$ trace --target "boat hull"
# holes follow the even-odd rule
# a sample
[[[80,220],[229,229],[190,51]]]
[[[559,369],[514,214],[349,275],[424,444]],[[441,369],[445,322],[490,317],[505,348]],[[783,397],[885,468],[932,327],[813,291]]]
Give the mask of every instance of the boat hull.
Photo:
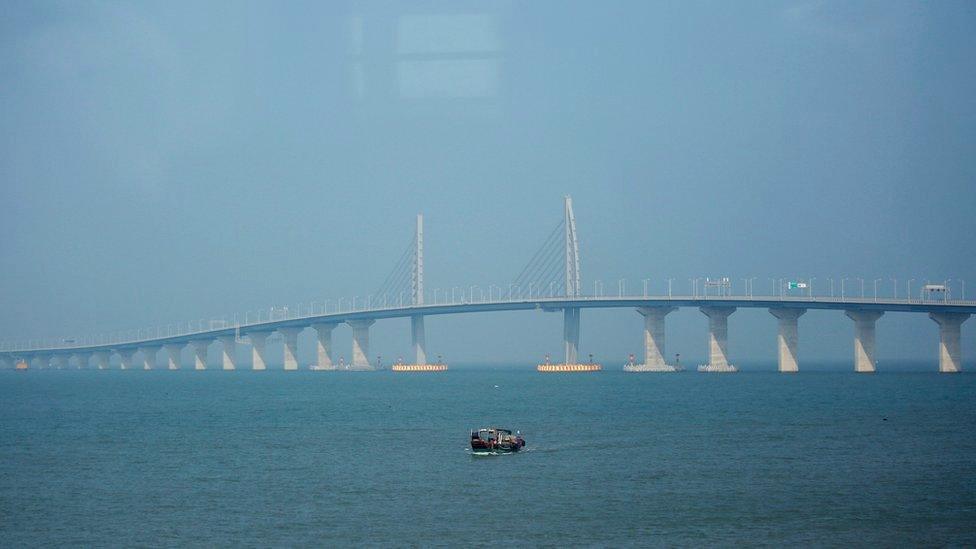
[[[496,448],[492,449],[486,448],[472,448],[472,453],[475,455],[497,455],[517,453],[521,449],[518,447],[514,447],[512,448]]]

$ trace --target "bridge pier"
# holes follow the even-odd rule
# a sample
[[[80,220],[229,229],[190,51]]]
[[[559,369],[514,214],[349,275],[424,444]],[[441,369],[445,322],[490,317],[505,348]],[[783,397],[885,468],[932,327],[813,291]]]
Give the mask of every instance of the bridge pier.
[[[252,347],[252,370],[266,370],[266,340],[270,334],[270,332],[249,332],[247,335],[251,341]]]
[[[69,360],[69,355],[60,354],[58,355],[54,355],[53,360],[54,367],[57,369],[67,369]]]
[[[415,358],[414,364],[419,365],[427,364],[426,343],[424,317],[420,315],[411,316],[411,325],[412,345],[414,350]]]
[[[97,369],[102,370],[109,369],[110,364],[108,352],[104,351],[98,351],[93,353],[93,357],[95,361]]]
[[[376,321],[372,320],[349,320],[345,322],[353,329],[352,356],[351,370],[371,370],[375,368],[369,363],[369,328]]]
[[[87,369],[89,365],[89,362],[91,355],[87,353],[75,353],[70,356],[75,359],[78,369]]]
[[[624,371],[641,372],[672,372],[676,371],[675,365],[668,365],[665,356],[665,317],[678,308],[667,306],[660,307],[640,307],[635,310],[644,317],[644,360],[643,364],[625,366]]]
[[[700,307],[700,311],[709,318],[709,363],[699,367],[699,371],[710,372],[736,372],[738,368],[728,363],[727,352],[728,330],[728,317],[736,311],[736,307]]]
[[[282,334],[284,343],[283,366],[284,370],[292,371],[298,369],[298,364],[297,360],[298,348],[297,340],[298,334],[305,328],[297,327],[290,327],[286,328],[278,328],[278,332]]]
[[[565,360],[564,364],[579,364],[578,351],[580,336],[580,308],[564,308],[564,352]]]
[[[194,370],[205,370],[207,366],[207,351],[211,341],[209,340],[192,340],[190,344],[194,354]]]
[[[138,348],[143,356],[143,370],[149,370],[155,368],[157,356],[157,354],[161,348],[160,346],[146,346]]]
[[[183,345],[177,344],[165,344],[164,348],[166,352],[167,362],[167,369],[172,370],[177,370],[181,368],[181,356]]]
[[[40,354],[36,354],[33,358],[37,361],[39,369],[45,369],[49,367],[51,358],[51,355]]]
[[[940,337],[939,352],[939,371],[943,373],[956,373],[962,371],[961,342],[961,324],[971,316],[965,313],[933,313],[928,314],[939,326]]]
[[[316,347],[316,361],[315,370],[336,370],[332,360],[332,333],[338,323],[318,323],[311,326],[316,332],[317,336]]]
[[[217,338],[220,342],[222,346],[221,357],[222,370],[236,370],[236,335],[231,335],[229,336],[221,336]]]
[[[884,315],[883,311],[849,310],[844,313],[855,322],[854,329],[854,356],[856,372],[871,373],[876,372],[875,347],[876,321]]]
[[[133,364],[133,360],[136,350],[134,349],[123,349],[115,351],[120,355],[121,370],[125,370],[132,369]]]
[[[778,354],[778,371],[785,373],[798,373],[798,318],[806,313],[806,309],[790,308],[775,308],[768,311],[778,319],[778,334],[777,338]]]

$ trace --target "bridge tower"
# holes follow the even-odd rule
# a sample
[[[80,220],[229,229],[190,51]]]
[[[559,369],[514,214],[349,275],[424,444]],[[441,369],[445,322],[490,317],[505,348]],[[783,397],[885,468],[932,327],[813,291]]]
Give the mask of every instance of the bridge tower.
[[[416,220],[416,227],[413,249],[413,260],[411,276],[411,299],[412,305],[423,305],[424,301],[423,245],[423,214],[418,214]]]
[[[423,214],[417,214],[411,275],[411,304],[415,307],[424,305],[423,270]],[[412,344],[415,356],[415,364],[420,365],[427,364],[425,329],[423,315],[418,314],[411,316],[411,326]]]
[[[564,294],[567,299],[577,299],[581,294],[581,285],[579,247],[571,196],[566,195],[564,199],[564,226],[565,234],[564,238],[565,256],[565,281]],[[580,309],[576,307],[566,307],[564,311],[564,364],[579,364],[578,353],[580,337]]]
[[[579,247],[571,196],[564,196],[565,254],[565,296],[569,298],[578,298],[581,294],[581,283],[580,266]]]

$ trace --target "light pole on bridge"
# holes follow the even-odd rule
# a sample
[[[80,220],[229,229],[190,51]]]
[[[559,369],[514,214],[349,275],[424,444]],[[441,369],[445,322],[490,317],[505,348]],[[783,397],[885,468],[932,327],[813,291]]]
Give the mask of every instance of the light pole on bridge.
[[[648,285],[650,281],[650,279],[642,279],[643,287],[643,297],[647,298],[648,290]]]
[[[669,300],[672,296],[672,283],[674,279],[675,278],[668,278],[668,294]]]
[[[911,287],[911,283],[916,279],[912,278],[908,280],[907,285],[907,299],[910,300],[912,299]]]
[[[897,300],[898,296],[897,287],[897,278],[891,278],[890,280],[892,281],[893,285],[893,298]]]
[[[877,302],[878,298],[878,284],[882,279],[878,278],[873,280],[874,284],[874,301]]]
[[[860,283],[861,295],[861,299],[864,299],[865,296],[864,291],[864,279],[862,278],[856,278]]]

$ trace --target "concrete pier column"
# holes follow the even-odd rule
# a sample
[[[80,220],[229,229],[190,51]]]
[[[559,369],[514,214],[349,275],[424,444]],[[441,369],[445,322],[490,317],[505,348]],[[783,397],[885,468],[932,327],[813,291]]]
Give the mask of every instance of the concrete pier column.
[[[625,366],[624,371],[645,372],[672,372],[676,370],[674,366],[667,364],[665,356],[665,316],[677,309],[673,307],[665,306],[663,307],[639,307],[636,311],[644,317],[644,359],[643,364]]]
[[[45,369],[49,367],[51,358],[51,355],[37,354],[33,358],[37,363],[37,367],[40,369]]]
[[[122,370],[132,369],[133,364],[133,360],[136,350],[134,349],[123,349],[115,351],[120,355],[121,368]]]
[[[284,341],[284,349],[283,364],[284,370],[298,370],[298,365],[297,357],[298,353],[298,341],[297,343],[298,334],[305,328],[299,327],[290,327],[288,328],[279,328],[278,331],[282,334]]]
[[[65,355],[61,354],[62,355],[54,355],[53,360],[53,364],[55,368],[60,369],[67,369],[69,360],[69,355]]]
[[[332,360],[332,334],[334,329],[338,323],[319,323],[312,326],[317,333],[316,356],[316,365],[314,369],[319,370],[334,370],[335,366]]]
[[[183,345],[179,344],[165,344],[164,348],[166,352],[167,362],[167,369],[172,370],[178,370],[181,366],[181,356]]]
[[[806,313],[806,309],[788,308],[773,308],[768,311],[778,319],[778,334],[777,338],[778,354],[778,371],[793,373],[798,372],[798,318]]]
[[[580,308],[564,308],[564,348],[565,364],[579,364],[578,353],[580,334]]]
[[[237,340],[235,335],[230,335],[228,336],[222,336],[217,338],[220,342],[222,346],[221,357],[222,370],[236,370],[236,344]]]
[[[875,350],[875,325],[877,320],[883,316],[883,311],[869,311],[847,310],[846,315],[854,321],[854,350],[855,372],[873,373],[876,369]]]
[[[209,340],[195,340],[190,342],[194,355],[194,370],[205,370],[207,365],[207,351],[211,341]]]
[[[415,357],[414,364],[427,364],[426,344],[424,318],[422,315],[416,315],[411,317],[411,327],[412,341]]]
[[[961,324],[969,318],[970,314],[960,313],[929,313],[930,318],[938,324],[940,333],[939,356],[939,371],[945,373],[953,373],[960,372],[962,368],[961,345]]]
[[[371,370],[375,368],[369,363],[369,328],[376,322],[373,320],[350,320],[346,322],[353,329],[352,360],[350,369],[355,370]]]
[[[143,346],[139,350],[143,356],[142,366],[144,370],[150,370],[154,368],[156,364],[157,354],[161,348],[160,346]]]
[[[76,353],[70,356],[75,359],[76,363],[78,369],[87,369],[89,366],[89,362],[91,355],[87,353]]]
[[[252,370],[266,370],[266,362],[265,358],[266,354],[266,340],[270,333],[271,332],[249,332],[247,335],[251,341],[252,349]]]
[[[736,311],[736,307],[700,307],[700,311],[709,318],[709,364],[698,367],[700,371],[711,372],[737,372],[736,368],[728,362],[727,353],[728,329],[728,317]]]
[[[110,365],[109,358],[109,353],[106,351],[98,351],[93,353],[93,356],[97,369],[102,370],[108,369]]]

